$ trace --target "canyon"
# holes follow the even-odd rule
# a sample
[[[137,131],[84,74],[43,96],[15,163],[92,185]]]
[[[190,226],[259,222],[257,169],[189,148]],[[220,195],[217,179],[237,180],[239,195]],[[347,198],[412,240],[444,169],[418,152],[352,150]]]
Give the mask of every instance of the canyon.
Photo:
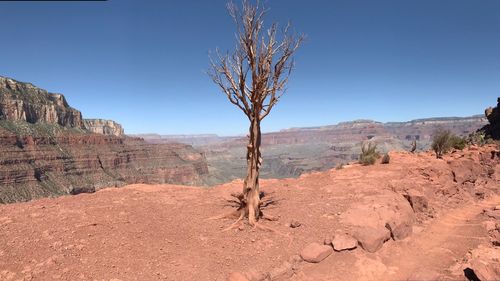
[[[0,202],[12,202],[29,200],[42,197],[95,191],[105,187],[137,183],[169,183],[211,186],[245,177],[246,168],[245,149],[247,140],[245,136],[222,137],[213,134],[197,135],[162,135],[154,134],[126,135],[122,126],[113,120],[96,119],[84,119],[81,112],[69,106],[64,95],[48,92],[29,83],[20,82],[10,78],[0,77],[0,164]],[[452,133],[463,136],[471,133],[488,124],[488,117],[477,115],[469,117],[430,118],[401,122],[382,123],[370,120],[359,120],[326,126],[303,128],[294,128],[263,134],[262,149],[264,160],[260,175],[264,178],[278,178],[297,177],[304,173],[315,171],[322,171],[357,160],[363,143],[368,141],[376,143],[380,152],[409,150],[413,140],[417,141],[418,152],[429,148],[434,131],[439,128],[449,129]],[[491,109],[490,119],[497,114]]]
[[[297,177],[306,172],[327,170],[336,166],[358,160],[363,142],[373,142],[378,145],[378,149],[381,153],[410,150],[412,141],[417,141],[417,151],[429,150],[433,134],[438,128],[447,129],[454,134],[461,136],[466,136],[488,124],[487,117],[480,115],[467,117],[452,117],[419,119],[406,122],[395,122],[383,123],[370,120],[360,120],[340,123],[335,125],[305,128],[294,128],[263,134],[262,141],[263,166],[260,173],[263,178],[276,178]],[[220,137],[216,135],[171,135],[143,134],[134,136],[144,138],[147,143],[183,143],[191,145],[204,154],[207,160],[209,172],[205,179],[205,183],[209,185],[218,184],[245,177],[246,168],[245,149],[247,142],[246,137],[239,136],[227,137]]]
[[[80,111],[70,107],[62,94],[50,93],[31,84],[21,82],[8,78],[0,77],[0,203],[9,203],[68,194],[89,193],[107,187],[114,187],[134,183],[161,183],[194,184],[201,183],[203,177],[208,171],[204,156],[189,145],[176,143],[164,144],[148,144],[141,139],[125,136],[121,125],[111,120],[91,119],[83,119]]]

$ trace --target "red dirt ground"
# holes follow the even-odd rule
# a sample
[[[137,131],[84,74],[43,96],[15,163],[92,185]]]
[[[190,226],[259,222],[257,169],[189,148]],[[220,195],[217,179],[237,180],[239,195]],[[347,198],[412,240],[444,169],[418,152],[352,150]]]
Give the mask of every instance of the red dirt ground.
[[[490,152],[486,150],[468,151],[437,159],[429,153],[414,155],[407,153],[391,153],[391,163],[387,165],[378,164],[371,166],[348,165],[344,169],[304,175],[297,179],[261,180],[261,190],[278,200],[277,204],[266,209],[265,213],[278,217],[278,221],[261,221],[263,225],[270,227],[288,236],[249,227],[222,232],[233,221],[229,219],[207,220],[208,218],[232,210],[224,203],[231,193],[241,191],[241,182],[237,181],[209,189],[174,185],[150,185],[138,184],[125,187],[104,189],[93,194],[85,194],[0,206],[0,280],[103,280],[107,281],[146,280],[226,280],[231,272],[268,272],[281,265],[311,242],[321,242],[339,230],[347,230],[341,216],[365,197],[389,192],[399,197],[406,189],[420,188],[429,197],[429,211],[418,215],[412,234],[404,240],[386,242],[377,253],[368,253],[359,247],[353,251],[335,252],[319,264],[301,263],[292,275],[281,279],[302,280],[406,280],[416,272],[426,270],[438,272],[449,278],[463,278],[462,269],[452,267],[472,249],[489,243],[487,232],[482,225],[481,210],[500,205],[498,193],[500,169],[498,163],[489,182],[475,181],[487,188],[486,199],[478,200],[467,185],[446,184],[450,177],[449,161]],[[300,227],[290,228],[289,223],[294,220],[300,222]]]

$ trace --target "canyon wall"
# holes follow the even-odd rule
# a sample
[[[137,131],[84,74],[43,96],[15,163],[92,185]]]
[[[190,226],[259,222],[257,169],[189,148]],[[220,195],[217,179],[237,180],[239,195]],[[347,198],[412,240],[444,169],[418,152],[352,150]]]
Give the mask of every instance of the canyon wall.
[[[9,78],[0,77],[0,203],[6,203],[30,200],[36,198],[55,196],[63,194],[75,194],[94,191],[103,188],[135,183],[200,184],[208,171],[205,156],[189,145],[176,143],[154,144],[146,143],[143,139],[124,136],[122,126],[113,121],[97,119],[82,119],[82,114],[69,106],[63,95],[50,93],[27,83],[19,82]]]
[[[15,121],[25,121],[29,123],[39,123],[41,122],[76,128],[84,128],[81,112],[69,106],[64,96],[61,94],[50,93],[45,90],[38,88],[31,84],[20,82],[10,78],[0,77],[0,119]]]

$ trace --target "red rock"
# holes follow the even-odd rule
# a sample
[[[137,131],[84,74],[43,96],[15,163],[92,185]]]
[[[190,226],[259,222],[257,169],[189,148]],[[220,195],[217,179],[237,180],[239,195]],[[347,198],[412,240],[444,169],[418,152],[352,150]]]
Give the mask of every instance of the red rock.
[[[332,247],[330,246],[325,245],[321,245],[317,243],[311,243],[304,248],[300,254],[300,255],[304,261],[311,263],[318,263],[320,262],[329,256],[333,251]]]
[[[391,238],[391,233],[387,228],[383,227],[374,228],[372,227],[359,227],[354,230],[354,236],[357,240],[362,248],[367,251],[372,253],[378,251],[382,247],[383,243]]]
[[[350,225],[353,230],[353,235],[360,243],[365,250],[373,252],[379,249],[383,243],[392,237],[396,240],[403,239],[409,236],[412,232],[412,227],[415,220],[415,215],[408,201],[402,196],[396,193],[387,191],[377,195],[365,196],[358,202],[352,205],[352,207],[342,214],[341,219],[346,225]]]
[[[334,250],[339,251],[355,249],[357,247],[358,241],[354,238],[351,236],[347,234],[336,234],[332,242]]]
[[[423,212],[427,210],[428,206],[428,201],[426,197],[420,192],[412,189],[413,190],[408,190],[406,194],[404,194],[404,196],[409,202],[412,208],[415,212]]]

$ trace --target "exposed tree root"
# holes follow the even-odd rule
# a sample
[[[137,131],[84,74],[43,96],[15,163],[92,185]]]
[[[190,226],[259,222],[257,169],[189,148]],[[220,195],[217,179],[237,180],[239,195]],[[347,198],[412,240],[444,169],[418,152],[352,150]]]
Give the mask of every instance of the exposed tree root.
[[[238,228],[243,222],[244,214],[243,212],[239,212],[241,213],[238,219],[234,222],[228,227],[221,231],[225,232],[234,229]]]
[[[208,218],[207,220],[215,220],[229,218],[238,218],[238,217],[241,213],[241,211],[237,210],[236,210],[223,214],[219,215]]]
[[[228,205],[236,209],[236,210],[223,214],[208,218],[207,220],[230,219],[237,218],[231,225],[221,231],[226,232],[238,228],[244,224],[244,219],[248,216],[245,212],[247,202],[246,202],[242,193],[232,193],[230,199],[226,199],[226,206]],[[279,219],[278,217],[266,214],[261,211],[266,208],[277,204],[278,200],[276,200],[273,196],[269,196],[263,192],[260,192],[259,196],[261,200],[260,203],[260,213],[258,218],[259,220],[276,221]],[[290,239],[290,245],[293,240],[289,234],[285,234],[273,228],[263,225],[258,222],[252,222],[248,222],[255,230],[255,228],[266,231],[271,232]]]

